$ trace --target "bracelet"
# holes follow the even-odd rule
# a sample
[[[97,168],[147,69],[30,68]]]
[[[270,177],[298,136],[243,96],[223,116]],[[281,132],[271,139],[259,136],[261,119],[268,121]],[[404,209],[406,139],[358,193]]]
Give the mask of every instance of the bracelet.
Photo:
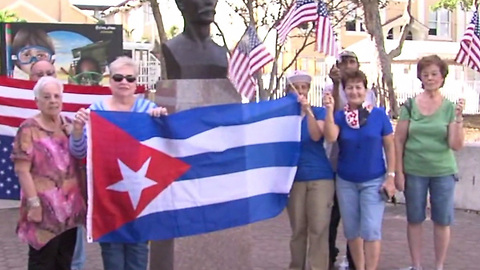
[[[455,119],[455,122],[458,123],[463,123],[463,117],[461,120]]]
[[[395,172],[389,172],[388,171],[387,176],[395,177],[396,173],[395,175]]]
[[[36,197],[27,198],[27,207],[29,208],[36,207],[40,207],[40,201],[39,197],[35,196]]]

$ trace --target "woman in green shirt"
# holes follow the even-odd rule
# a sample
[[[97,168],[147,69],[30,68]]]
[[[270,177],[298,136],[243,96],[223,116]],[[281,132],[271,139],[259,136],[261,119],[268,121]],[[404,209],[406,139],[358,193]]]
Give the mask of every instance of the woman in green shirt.
[[[456,105],[443,97],[440,90],[448,73],[448,65],[436,55],[421,58],[417,65],[417,77],[421,80],[424,91],[414,98],[408,100],[401,109],[400,118],[395,130],[395,141],[397,160],[395,181],[397,189],[404,192],[405,196],[408,222],[407,235],[412,263],[412,266],[406,269],[421,270],[422,228],[422,224],[425,219],[427,191],[430,193],[431,215],[434,225],[435,269],[442,270],[450,238],[450,226],[453,220],[454,204],[453,200],[457,169],[454,152],[462,148],[464,143],[463,119],[462,115],[464,100],[459,100]]]

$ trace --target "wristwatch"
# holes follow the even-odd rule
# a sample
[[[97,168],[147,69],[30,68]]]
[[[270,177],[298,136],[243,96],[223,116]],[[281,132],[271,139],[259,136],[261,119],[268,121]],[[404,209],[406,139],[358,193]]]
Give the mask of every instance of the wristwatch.
[[[395,177],[395,172],[389,172],[388,171],[387,176]]]

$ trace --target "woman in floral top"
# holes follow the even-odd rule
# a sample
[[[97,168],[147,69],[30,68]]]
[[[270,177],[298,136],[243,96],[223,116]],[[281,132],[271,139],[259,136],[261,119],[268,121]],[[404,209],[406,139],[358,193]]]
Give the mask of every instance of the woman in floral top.
[[[20,218],[17,229],[18,237],[29,244],[29,255],[28,270],[43,269],[69,270],[76,241],[76,227],[84,222],[86,208],[85,201],[82,195],[75,159],[69,154],[68,138],[71,127],[71,121],[61,116],[63,84],[53,77],[42,77],[36,84],[34,88],[35,99],[40,113],[22,123],[15,138],[12,154],[16,172],[21,186],[22,196],[20,211]]]

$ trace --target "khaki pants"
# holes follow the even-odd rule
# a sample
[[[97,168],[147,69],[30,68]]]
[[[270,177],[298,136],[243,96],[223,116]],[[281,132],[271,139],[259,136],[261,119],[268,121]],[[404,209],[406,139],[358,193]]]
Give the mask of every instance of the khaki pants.
[[[328,270],[329,264],[329,246],[328,242],[329,232],[329,226],[334,193],[334,182],[331,180],[315,180],[311,181],[295,181],[291,190],[287,209],[292,230],[292,235],[290,243],[291,261],[289,268],[291,270],[304,270],[306,261],[312,270]]]

